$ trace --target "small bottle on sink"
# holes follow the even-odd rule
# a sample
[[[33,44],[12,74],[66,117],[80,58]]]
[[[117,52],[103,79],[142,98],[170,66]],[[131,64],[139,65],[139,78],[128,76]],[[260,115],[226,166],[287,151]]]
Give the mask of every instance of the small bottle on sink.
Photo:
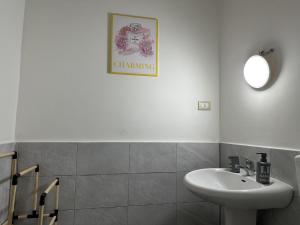
[[[270,175],[271,163],[267,162],[267,154],[265,153],[256,153],[262,156],[261,157],[259,161],[257,162],[256,175],[256,180],[258,183],[265,184],[270,184]]]

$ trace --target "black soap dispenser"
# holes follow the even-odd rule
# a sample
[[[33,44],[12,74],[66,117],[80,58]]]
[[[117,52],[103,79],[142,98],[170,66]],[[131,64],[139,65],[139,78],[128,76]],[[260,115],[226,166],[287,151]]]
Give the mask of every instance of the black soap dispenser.
[[[257,162],[256,175],[256,181],[262,184],[270,184],[270,175],[271,163],[267,162],[267,154],[265,153],[256,153],[262,156],[261,157],[259,161]]]

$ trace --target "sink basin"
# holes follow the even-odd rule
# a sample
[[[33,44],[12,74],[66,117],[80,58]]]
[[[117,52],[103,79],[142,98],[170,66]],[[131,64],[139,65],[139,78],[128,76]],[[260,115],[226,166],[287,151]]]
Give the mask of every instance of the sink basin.
[[[271,185],[264,185],[257,182],[255,177],[246,176],[246,177],[240,174],[230,172],[226,169],[201,169],[188,173],[184,178],[184,182],[188,188],[190,190],[204,199],[222,205],[236,208],[251,209],[283,208],[287,206],[291,200],[293,193],[293,188],[289,185],[276,179],[271,178]]]
[[[225,225],[233,225],[237,224],[250,225],[256,224],[256,212],[258,209],[281,208],[288,206],[288,205],[292,199],[293,193],[293,188],[289,185],[283,182],[273,178],[271,178],[271,183],[268,185],[264,185],[257,182],[255,176],[246,176],[242,173],[233,173],[223,168],[212,168],[208,169],[202,169],[193,171],[185,175],[184,182],[188,189],[205,200],[221,205],[225,207]]]

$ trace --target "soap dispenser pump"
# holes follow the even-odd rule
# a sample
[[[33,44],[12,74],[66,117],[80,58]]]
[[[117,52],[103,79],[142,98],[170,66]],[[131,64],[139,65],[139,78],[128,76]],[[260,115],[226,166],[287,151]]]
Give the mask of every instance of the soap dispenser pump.
[[[271,163],[267,162],[267,154],[265,153],[258,153],[256,154],[261,155],[261,157],[259,161],[257,162],[256,175],[256,181],[262,184],[270,184],[270,175]]]

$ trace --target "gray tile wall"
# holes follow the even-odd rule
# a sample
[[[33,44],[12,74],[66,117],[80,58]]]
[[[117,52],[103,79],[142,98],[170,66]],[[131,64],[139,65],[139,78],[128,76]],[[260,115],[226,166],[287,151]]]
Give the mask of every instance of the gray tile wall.
[[[7,218],[8,209],[9,197],[10,184],[11,168],[11,157],[7,157],[9,158],[4,158],[0,159],[0,224],[2,224]],[[1,144],[0,147],[0,153],[14,151],[16,145],[12,144]]]
[[[271,163],[271,176],[287,183],[294,187],[295,193],[294,198],[292,202],[288,207],[284,209],[279,209],[265,210],[258,212],[258,225],[300,225],[300,199],[298,191],[296,170],[294,158],[296,155],[300,155],[300,151],[293,151],[281,149],[274,149],[257,147],[253,147],[241,145],[224,144],[220,144],[220,159],[221,167],[228,167],[228,155],[236,155],[256,161],[259,159],[256,155],[257,152],[264,152],[268,153],[268,157]]]
[[[227,167],[228,163],[227,159],[229,155],[235,155],[257,161],[256,152],[267,152],[272,164],[272,176],[288,183],[298,191],[294,160],[294,156],[300,154],[300,152],[229,144],[220,144],[220,152],[218,144],[174,143],[18,143],[17,148],[20,158],[19,171],[38,162],[41,167],[41,187],[39,192],[43,191],[48,183],[56,177],[60,177],[61,181],[60,224],[67,225],[80,225],[91,224],[112,225],[116,224],[133,225],[215,225],[219,224],[219,207],[215,205],[204,201],[187,190],[182,183],[183,176],[191,170],[218,166]],[[285,209],[264,210],[259,212],[259,225],[293,225],[300,224],[300,195],[296,191],[294,201]],[[0,224],[6,219],[8,203],[11,159],[1,159],[0,168]],[[18,191],[16,213],[30,212],[33,193],[32,194],[33,177],[29,175],[20,180],[19,187],[22,192]],[[0,152],[16,149],[13,143],[6,145],[0,145]],[[48,209],[52,208],[54,196],[49,195],[47,205]],[[35,224],[36,221],[32,220],[16,224]]]
[[[61,194],[61,210],[60,225],[101,225],[212,225],[219,225],[219,206],[206,202],[189,192],[184,186],[182,180],[184,175],[191,170],[210,167],[219,167],[219,144],[171,143],[17,143],[17,149],[20,154],[20,170],[34,163],[39,163],[41,167],[42,183],[41,191],[46,184],[57,176],[61,178],[62,183]],[[17,212],[27,211],[31,207],[33,177],[27,176],[20,183],[19,187],[25,191],[18,194],[17,203]],[[48,209],[53,205],[53,201],[46,204]],[[26,224],[31,224],[27,220]]]

